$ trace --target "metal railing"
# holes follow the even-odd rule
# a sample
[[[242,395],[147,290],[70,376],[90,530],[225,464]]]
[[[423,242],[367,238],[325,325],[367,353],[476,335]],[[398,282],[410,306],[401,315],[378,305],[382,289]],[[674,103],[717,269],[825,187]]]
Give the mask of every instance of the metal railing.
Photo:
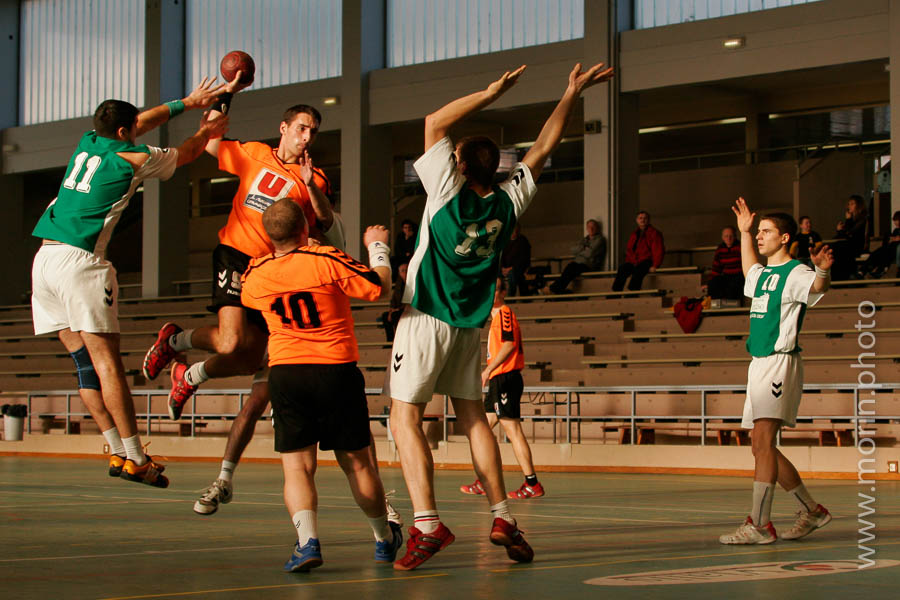
[[[638,429],[643,425],[651,426],[655,422],[699,424],[700,445],[705,445],[710,423],[739,423],[743,415],[708,414],[708,396],[725,392],[745,392],[746,387],[742,385],[663,385],[658,386],[526,386],[522,403],[552,407],[552,414],[522,414],[523,421],[548,421],[553,423],[553,442],[573,443],[573,427],[577,443],[581,443],[581,425],[592,422],[624,423],[629,429],[631,442],[636,443]],[[199,389],[191,399],[191,414],[185,414],[179,423],[190,424],[190,436],[196,436],[197,422],[213,419],[233,419],[243,406],[250,389]],[[860,388],[857,383],[805,384],[804,392],[825,391],[838,391],[852,394],[853,404],[852,411],[831,415],[819,415],[799,414],[798,421],[824,420],[848,422],[853,424],[854,443],[858,441],[859,426],[878,423],[900,422],[900,415],[874,414],[859,414]],[[644,414],[639,408],[639,396],[660,393],[699,393],[699,414]],[[88,412],[72,412],[72,397],[78,395],[77,390],[57,390],[53,391],[0,392],[2,398],[25,396],[28,409],[27,432],[32,433],[33,408],[36,400],[64,396],[65,411],[41,411],[38,416],[44,418],[64,418],[66,434],[70,431],[73,417],[89,417]],[[630,410],[625,414],[581,414],[581,396],[596,394],[620,394],[629,396]],[[168,422],[166,413],[152,413],[152,400],[156,397],[167,397],[168,390],[132,390],[136,405],[142,398],[146,410],[137,414],[138,421],[142,424],[147,436],[151,435],[154,423]],[[234,396],[237,400],[237,412],[198,412],[198,405],[204,397]],[[450,408],[450,399],[444,396],[441,414],[425,414],[429,420],[442,420],[442,440],[447,441],[449,437],[449,422],[456,419]],[[866,393],[870,390],[888,392],[900,389],[900,383],[883,383],[865,387]],[[388,426],[389,414],[370,414],[370,420],[383,421]],[[382,388],[366,388],[367,397],[382,395]],[[560,434],[560,423],[564,434]]]

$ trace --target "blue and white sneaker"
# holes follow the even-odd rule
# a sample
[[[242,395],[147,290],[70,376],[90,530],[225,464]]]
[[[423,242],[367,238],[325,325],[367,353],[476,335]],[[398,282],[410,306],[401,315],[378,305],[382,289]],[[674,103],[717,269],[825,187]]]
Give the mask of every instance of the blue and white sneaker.
[[[389,563],[394,562],[397,553],[403,542],[402,530],[402,526],[390,520],[388,523],[393,534],[393,542],[384,541],[380,542],[376,541],[375,546],[374,560],[378,562]]]
[[[312,569],[321,566],[323,562],[319,540],[311,537],[302,548],[297,541],[291,556],[284,566],[285,572],[307,572]]]

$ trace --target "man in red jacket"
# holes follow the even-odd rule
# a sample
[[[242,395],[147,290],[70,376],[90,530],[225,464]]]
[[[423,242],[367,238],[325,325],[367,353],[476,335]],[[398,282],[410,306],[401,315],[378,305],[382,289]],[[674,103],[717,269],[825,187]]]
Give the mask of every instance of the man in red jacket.
[[[741,263],[741,250],[734,226],[726,226],[722,232],[722,242],[716,250],[711,270],[711,276],[708,282],[708,294],[713,299],[735,299],[740,300],[743,296],[744,278]]]
[[[619,267],[612,287],[613,291],[623,291],[626,279],[631,275],[631,280],[628,286],[629,291],[640,290],[644,278],[648,272],[653,273],[658,269],[664,259],[665,249],[662,233],[650,225],[650,213],[641,210],[637,215],[636,220],[638,227],[631,235],[627,243],[625,261]]]

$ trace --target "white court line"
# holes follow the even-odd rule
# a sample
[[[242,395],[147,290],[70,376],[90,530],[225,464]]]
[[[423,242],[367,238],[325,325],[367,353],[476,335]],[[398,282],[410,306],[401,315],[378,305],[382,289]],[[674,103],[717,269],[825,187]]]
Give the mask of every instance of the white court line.
[[[166,550],[149,550],[138,552],[123,552],[107,554],[81,555],[58,556],[52,557],[19,558],[9,559],[0,559],[0,563],[37,562],[51,560],[83,559],[98,558],[112,558],[122,556],[144,556],[156,554],[170,554],[200,552],[222,551],[231,550],[253,550],[275,548],[283,548],[287,545],[283,543],[279,544],[248,546],[223,547],[188,549]]]

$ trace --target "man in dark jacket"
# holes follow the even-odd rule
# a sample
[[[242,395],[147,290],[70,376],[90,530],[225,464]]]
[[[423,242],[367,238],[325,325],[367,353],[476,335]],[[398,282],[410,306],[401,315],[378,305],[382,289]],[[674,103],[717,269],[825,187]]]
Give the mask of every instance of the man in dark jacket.
[[[510,237],[510,242],[502,252],[500,264],[502,277],[506,280],[509,296],[522,295],[528,295],[532,292],[528,288],[525,275],[531,264],[531,246],[529,240],[520,231],[520,226],[517,222]]]
[[[663,234],[650,224],[650,213],[641,210],[637,215],[636,220],[638,228],[632,232],[626,247],[625,260],[618,269],[612,289],[616,291],[623,291],[627,277],[631,277],[628,287],[629,291],[640,290],[644,278],[648,272],[652,273],[656,271],[662,263],[665,252]]]
[[[586,221],[586,236],[579,243],[572,247],[574,260],[567,265],[557,280],[549,286],[549,290],[556,294],[564,293],[570,282],[584,272],[601,269],[605,260],[606,246],[606,241],[603,237],[600,230],[600,223],[593,219]]]
[[[741,299],[743,295],[744,278],[742,270],[741,255],[741,250],[734,227],[728,226],[722,230],[722,242],[716,249],[711,270],[711,277],[708,282],[708,294],[713,299]]]

